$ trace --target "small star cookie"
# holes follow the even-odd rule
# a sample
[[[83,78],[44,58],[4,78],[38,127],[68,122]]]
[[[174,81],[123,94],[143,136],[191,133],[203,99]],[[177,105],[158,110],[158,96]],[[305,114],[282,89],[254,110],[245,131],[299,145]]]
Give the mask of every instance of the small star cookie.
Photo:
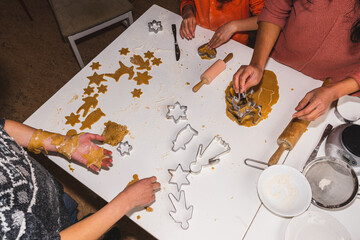
[[[150,58],[154,57],[154,52],[146,51],[148,52],[144,53],[145,58],[152,59]]]
[[[69,116],[65,116],[65,117],[67,120],[65,124],[71,124],[69,125],[73,126],[77,123],[80,123],[79,117],[81,116],[73,113],[72,112]]]
[[[154,65],[158,66],[162,63],[161,58],[155,58],[151,60],[153,65]]]
[[[97,86],[98,92],[99,93],[105,93],[107,90],[107,86],[102,84],[102,86],[101,84],[98,88]]]
[[[94,87],[87,86],[89,87],[86,88],[82,90],[84,90],[84,94],[91,95],[94,91]]]
[[[148,85],[149,83],[149,79],[150,79],[153,77],[147,74],[149,73],[146,71],[143,73],[137,72],[137,76],[132,79],[135,81],[137,81],[137,85],[145,84]]]
[[[121,48],[123,49],[119,50],[120,55],[128,55],[126,54],[130,52],[128,48]]]
[[[99,64],[99,62],[93,62],[91,66],[89,66],[93,69],[91,70],[99,70],[99,69],[102,65]]]
[[[103,148],[99,148],[98,150],[94,150],[91,146],[90,149],[90,151],[86,154],[81,155],[87,160],[87,167],[91,166],[89,165],[94,165],[99,169],[101,168],[101,164],[103,159],[106,158],[106,157],[103,152]]]
[[[98,75],[96,72],[92,75],[94,76],[90,76],[86,77],[90,80],[89,84],[90,86],[93,82],[94,83],[99,86],[101,82],[106,81],[107,81],[107,80],[103,78],[104,74]]]
[[[140,98],[140,94],[141,96],[143,92],[142,93],[141,89],[135,89],[131,92],[133,96],[133,98],[138,97],[136,98]]]

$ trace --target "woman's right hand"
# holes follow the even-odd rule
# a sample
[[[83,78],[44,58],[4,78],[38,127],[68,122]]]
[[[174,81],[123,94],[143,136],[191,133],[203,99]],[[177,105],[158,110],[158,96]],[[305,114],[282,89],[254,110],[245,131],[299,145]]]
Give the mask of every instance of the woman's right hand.
[[[157,180],[155,176],[147,178],[143,179],[142,179],[126,187],[122,193],[120,193],[124,195],[127,200],[128,206],[132,209],[139,206],[146,205],[154,201],[155,199],[155,193],[161,186],[159,182],[157,182]]]
[[[246,92],[249,88],[258,84],[259,84],[262,78],[264,70],[261,66],[252,64],[248,65],[242,65],[233,76],[233,86],[236,93],[241,93]]]
[[[183,9],[182,13],[183,20],[180,27],[180,34],[181,38],[185,38],[184,37],[188,40],[195,38],[195,29],[197,24],[195,14],[192,6],[188,5],[186,6],[184,6]]]

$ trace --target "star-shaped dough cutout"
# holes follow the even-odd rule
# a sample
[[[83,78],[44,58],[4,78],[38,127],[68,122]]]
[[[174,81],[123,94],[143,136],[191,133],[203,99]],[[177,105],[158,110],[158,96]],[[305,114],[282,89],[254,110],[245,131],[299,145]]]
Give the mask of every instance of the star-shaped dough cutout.
[[[101,168],[101,164],[103,159],[106,158],[106,157],[103,152],[103,148],[99,148],[98,150],[94,150],[91,146],[90,149],[90,151],[86,154],[81,155],[87,160],[87,167],[90,167],[90,165],[94,165],[99,169]]]
[[[144,53],[145,58],[152,59],[150,58],[154,57],[154,52],[146,51],[148,52]]]
[[[135,89],[131,92],[133,96],[133,98],[138,97],[136,98],[140,98],[140,96],[143,92],[142,93],[141,89]]]
[[[130,52],[128,48],[121,48],[123,49],[119,50],[120,55],[126,55]]]
[[[99,62],[93,62],[91,66],[89,66],[93,69],[91,70],[99,70],[99,69],[102,65],[101,66]]]
[[[155,58],[151,60],[153,65],[154,65],[158,66],[162,63],[161,58]]]
[[[171,178],[169,181],[169,183],[176,184],[177,186],[178,191],[180,191],[182,185],[189,185],[190,183],[187,178],[188,174],[189,176],[190,171],[184,170],[183,169],[180,163],[175,170],[173,169],[169,169],[168,171],[171,176]]]
[[[107,81],[107,80],[103,78],[104,74],[98,75],[95,71],[93,75],[94,76],[90,76],[86,77],[90,80],[89,84],[90,86],[93,82],[94,83],[99,86],[101,82],[106,81]]]
[[[73,113],[72,112],[69,116],[65,116],[65,117],[67,120],[65,124],[71,124],[69,125],[73,126],[77,123],[80,123],[79,117],[81,116]]]
[[[137,76],[132,79],[137,82],[137,85],[145,84],[148,85],[149,83],[149,79],[153,78],[151,77],[153,76],[148,75],[148,71],[146,71],[143,73],[137,72]]]
[[[99,93],[105,93],[107,90],[107,86],[102,84],[102,86],[101,84],[98,88],[97,86],[98,92]]]
[[[89,87],[86,88],[82,90],[84,90],[84,94],[91,95],[94,91],[94,87],[87,86]]]

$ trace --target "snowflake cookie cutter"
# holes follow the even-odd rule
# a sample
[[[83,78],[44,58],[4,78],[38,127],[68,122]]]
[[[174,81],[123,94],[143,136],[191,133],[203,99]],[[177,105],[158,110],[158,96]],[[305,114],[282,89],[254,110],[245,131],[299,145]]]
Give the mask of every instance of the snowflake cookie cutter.
[[[201,143],[199,146],[196,157],[195,161],[191,163],[190,164],[189,169],[190,167],[190,173],[194,173],[196,174],[200,173],[202,169],[204,166],[208,166],[216,164],[220,162],[220,157],[230,152],[231,150],[230,145],[223,140],[220,136],[215,136],[212,140],[202,152],[203,145]]]
[[[128,155],[130,155],[130,151],[133,149],[131,145],[128,142],[128,141],[124,142],[120,142],[117,148],[116,148],[118,152],[119,152],[121,156]]]
[[[178,185],[177,186],[177,189],[179,192],[182,186],[183,185],[190,185],[190,183],[187,177],[190,173],[190,171],[188,170],[184,170],[181,165],[182,164],[178,164],[176,168],[177,169],[168,169],[168,171],[171,176],[170,180],[169,178],[169,183]]]
[[[158,21],[154,20],[153,21],[148,23],[149,32],[154,32],[156,34],[160,31],[164,30],[163,29],[161,22],[162,21]]]
[[[181,105],[178,101],[173,105],[167,105],[168,111],[166,115],[167,120],[168,119],[172,119],[176,125],[177,122],[178,123],[179,120],[186,120],[187,116],[186,112],[187,110],[187,106]]]
[[[172,151],[177,152],[180,148],[184,150],[186,149],[186,145],[191,141],[194,136],[198,135],[198,131],[197,131],[193,128],[192,128],[190,124],[188,124],[178,132],[176,136],[175,140],[172,141],[173,143]]]
[[[171,192],[168,196],[173,206],[174,210],[175,211],[170,211],[169,214],[173,219],[176,223],[180,223],[183,230],[187,230],[189,228],[189,224],[188,221],[192,218],[193,212],[193,207],[191,204],[188,208],[186,204],[185,192],[183,190],[179,192],[181,193],[178,200]]]

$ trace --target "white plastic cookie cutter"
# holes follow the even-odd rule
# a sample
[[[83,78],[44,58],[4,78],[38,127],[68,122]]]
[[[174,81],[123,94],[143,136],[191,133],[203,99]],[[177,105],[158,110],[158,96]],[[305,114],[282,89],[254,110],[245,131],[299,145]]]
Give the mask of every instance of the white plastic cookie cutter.
[[[198,131],[192,128],[190,124],[188,124],[178,132],[175,140],[173,140],[173,144],[172,151],[177,152],[180,148],[184,150],[186,149],[186,144],[187,144],[191,141],[194,136],[198,135]]]
[[[224,141],[221,137],[217,136],[215,136],[205,149],[202,152],[202,144],[200,144],[197,152],[196,159],[194,162],[190,163],[190,172],[193,173],[200,173],[200,170],[201,172],[203,166],[207,166],[215,164],[219,162],[220,161],[220,157],[230,152],[231,150],[230,145]]]
[[[130,151],[132,150],[132,147],[128,142],[127,140],[126,142],[122,143],[124,142],[120,142],[117,148],[117,149],[121,156],[124,156],[126,153],[126,155],[130,155]]]
[[[163,30],[163,28],[161,22],[162,21],[158,21],[154,20],[153,21],[148,23],[149,32],[154,32],[155,34],[158,33],[158,32]]]
[[[168,171],[171,176],[169,183],[176,184],[177,186],[177,190],[180,191],[182,185],[189,185],[190,183],[187,177],[190,173],[191,172],[187,170],[183,170],[181,164],[178,164],[177,168],[175,169],[168,169]]]
[[[169,105],[167,106],[168,110],[167,115],[166,113],[166,118],[169,119],[173,119],[174,123],[178,123],[179,120],[186,120],[187,116],[186,114],[187,108],[187,106],[182,105],[178,102],[177,102],[173,105]]]
[[[168,196],[173,206],[175,211],[170,211],[169,213],[176,223],[181,223],[181,228],[185,230],[188,229],[189,225],[188,221],[192,218],[193,211],[193,207],[191,204],[188,208],[186,205],[185,193],[183,190],[179,192],[181,193],[178,200],[171,192]]]

